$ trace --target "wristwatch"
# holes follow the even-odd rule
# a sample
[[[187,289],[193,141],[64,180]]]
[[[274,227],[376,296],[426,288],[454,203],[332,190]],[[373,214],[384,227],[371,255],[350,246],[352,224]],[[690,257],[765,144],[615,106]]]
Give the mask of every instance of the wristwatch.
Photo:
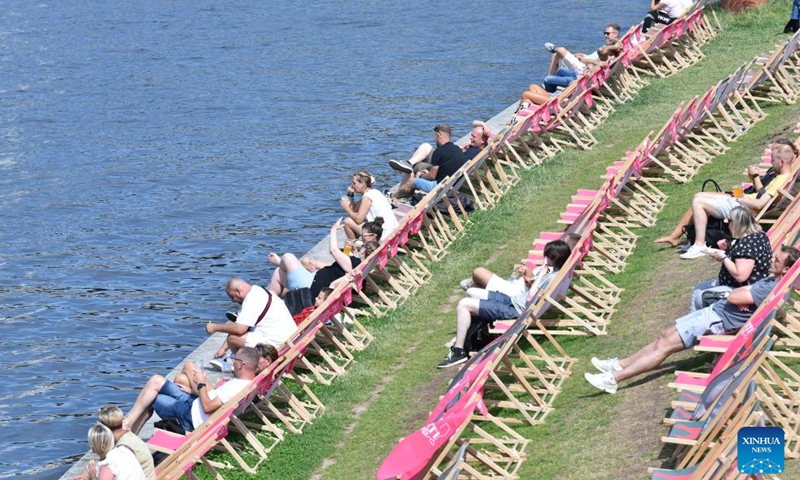
[[[197,390],[199,391],[201,389],[206,387],[206,384],[204,383],[201,383],[197,384]]]

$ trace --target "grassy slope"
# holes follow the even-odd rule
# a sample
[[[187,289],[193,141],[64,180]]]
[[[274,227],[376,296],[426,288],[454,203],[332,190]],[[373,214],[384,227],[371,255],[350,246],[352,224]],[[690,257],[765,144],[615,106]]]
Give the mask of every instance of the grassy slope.
[[[368,350],[358,355],[347,375],[330,386],[314,389],[329,410],[300,436],[289,435],[260,468],[258,478],[303,479],[312,477],[338,479],[373,478],[380,464],[399,438],[420,427],[455,371],[437,371],[434,367],[447,352],[442,346],[454,332],[454,306],[460,296],[456,284],[476,266],[491,263],[492,270],[504,272],[526,252],[539,231],[556,229],[558,215],[578,188],[597,188],[605,168],[639,143],[648,132],[660,128],[679,102],[692,98],[754,56],[768,50],[784,36],[778,34],[790,5],[784,0],[735,17],[720,13],[725,30],[703,50],[708,56],[697,65],[667,80],[655,80],[633,101],[623,106],[595,132],[600,144],[589,152],[571,150],[524,174],[523,180],[491,212],[477,212],[468,235],[453,244],[445,260],[431,267],[435,277],[405,305],[385,318],[365,321],[376,340]],[[562,345],[579,360],[545,425],[522,430],[532,440],[520,478],[644,478],[647,466],[658,466],[661,449],[658,439],[666,430],[658,423],[673,396],[665,387],[670,375],[647,375],[644,382],[631,382],[615,396],[599,395],[581,379],[591,355],[623,354],[651,340],[655,332],[685,312],[689,291],[695,279],[715,277],[715,265],[704,259],[693,262],[677,262],[672,252],[659,251],[650,240],[668,231],[686,207],[703,179],[713,177],[724,185],[739,180],[737,173],[760,153],[765,142],[793,121],[800,107],[769,107],[769,117],[736,143],[734,150],[703,169],[689,185],[664,185],[670,199],[655,228],[638,232],[642,236],[625,272],[610,279],[627,291],[606,337],[563,340]],[[226,478],[251,478],[242,472],[226,472]],[[684,369],[697,364],[696,360],[679,364]]]

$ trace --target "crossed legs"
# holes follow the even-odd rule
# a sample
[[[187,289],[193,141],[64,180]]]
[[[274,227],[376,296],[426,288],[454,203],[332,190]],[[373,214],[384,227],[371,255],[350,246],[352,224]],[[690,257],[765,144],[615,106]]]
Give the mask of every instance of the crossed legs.
[[[691,207],[687,210],[675,228],[669,235],[656,239],[654,243],[666,243],[674,247],[677,246],[680,239],[683,234],[683,227],[693,223],[695,228],[695,244],[701,247],[705,245],[705,235],[709,216],[720,218],[717,207],[717,203],[721,196],[727,196],[723,193],[713,192],[701,192],[696,194],[693,198]]]
[[[421,162],[426,161],[430,162],[434,149],[434,146],[426,142],[419,145],[408,161],[408,162],[412,167]],[[394,195],[395,198],[406,198],[412,196],[414,192],[414,174],[404,173],[397,191]]]
[[[268,289],[275,295],[282,296],[284,289],[288,289],[288,275],[298,268],[302,267],[300,260],[293,254],[287,253],[280,257],[274,253],[269,253],[269,262],[277,267],[274,272]]]

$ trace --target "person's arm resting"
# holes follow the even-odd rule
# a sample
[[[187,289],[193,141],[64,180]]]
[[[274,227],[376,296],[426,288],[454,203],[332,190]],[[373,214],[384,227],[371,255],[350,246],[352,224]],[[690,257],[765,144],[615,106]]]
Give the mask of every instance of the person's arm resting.
[[[728,295],[727,301],[732,304],[740,307],[752,305],[755,303],[751,293],[751,285],[741,287],[737,288],[731,291],[729,297]]]

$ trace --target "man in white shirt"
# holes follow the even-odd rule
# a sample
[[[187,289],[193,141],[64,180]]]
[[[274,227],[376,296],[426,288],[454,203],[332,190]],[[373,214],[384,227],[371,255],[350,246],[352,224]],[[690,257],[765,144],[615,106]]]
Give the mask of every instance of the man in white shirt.
[[[693,0],[651,0],[650,10],[645,17],[642,28],[642,33],[646,33],[653,23],[669,24],[689,9],[694,2]]]
[[[244,347],[238,350],[233,360],[235,377],[216,389],[212,389],[207,385],[208,381],[203,371],[193,363],[187,363],[184,373],[188,373],[189,390],[183,385],[171,382],[161,375],[153,375],[140,392],[134,405],[123,421],[123,427],[137,435],[154,410],[161,418],[177,418],[187,432],[192,431],[205,421],[210,415],[250,384],[255,377],[255,373],[259,363],[259,354],[254,348]],[[197,392],[196,396],[190,392]]]
[[[296,330],[297,326],[293,320],[291,314],[282,299],[259,286],[250,284],[241,278],[230,278],[226,286],[226,292],[231,300],[242,305],[241,309],[235,321],[222,324],[217,324],[210,322],[206,325],[206,331],[210,334],[217,332],[228,333],[227,339],[215,354],[216,358],[223,357],[229,348],[235,354],[237,350],[244,346],[253,348],[260,343],[266,343],[276,347],[284,343]]]

